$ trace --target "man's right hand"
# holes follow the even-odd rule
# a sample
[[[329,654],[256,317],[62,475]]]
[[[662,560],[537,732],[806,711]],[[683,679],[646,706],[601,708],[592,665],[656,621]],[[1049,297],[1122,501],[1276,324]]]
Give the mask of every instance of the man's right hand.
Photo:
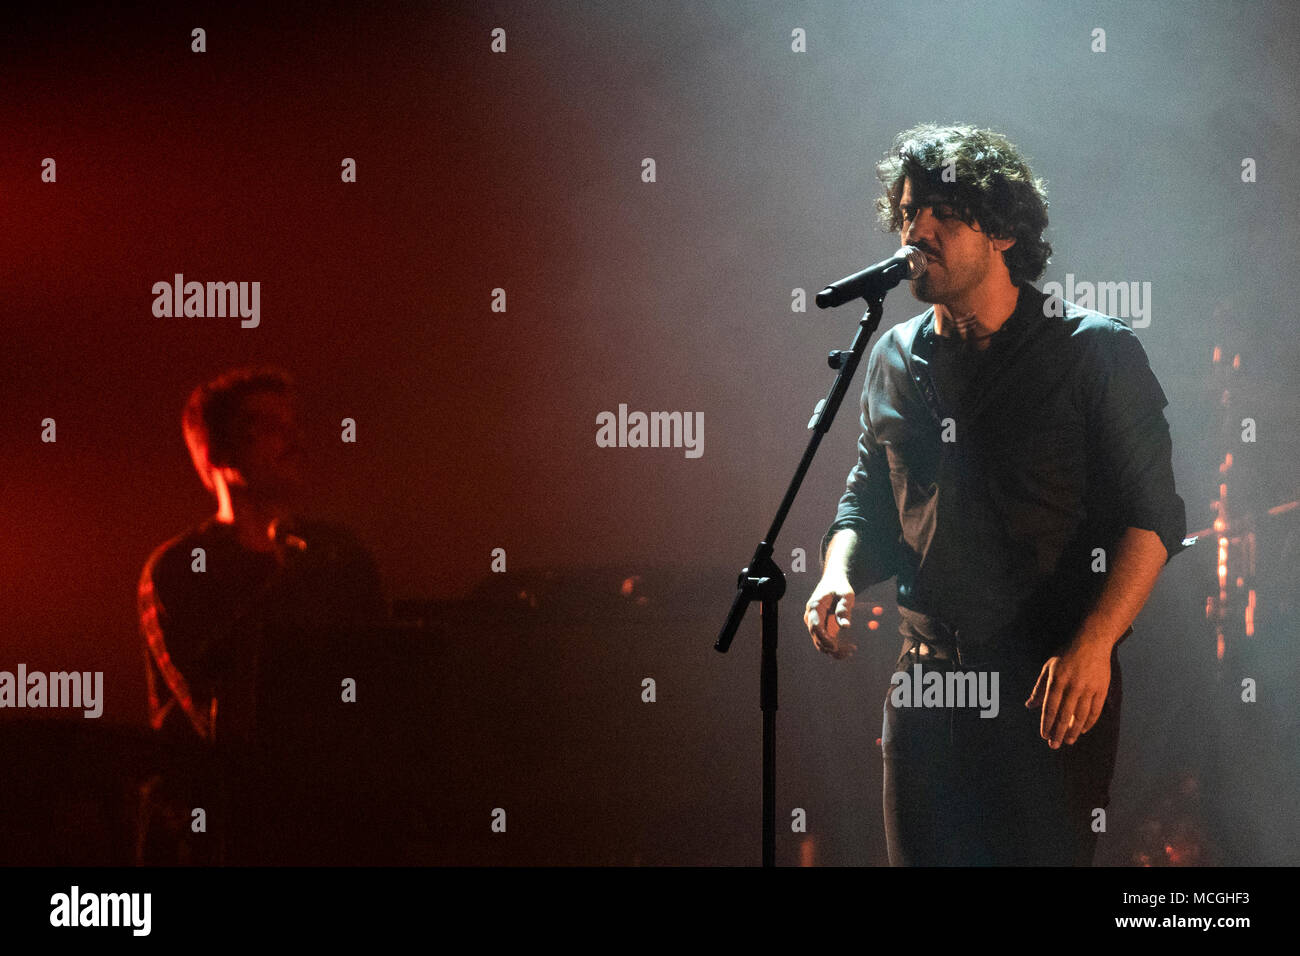
[[[845,575],[838,573],[827,573],[822,578],[807,603],[804,618],[813,642],[817,649],[837,659],[845,659],[852,656],[857,647],[841,631],[851,626],[851,615],[855,599],[855,594]]]

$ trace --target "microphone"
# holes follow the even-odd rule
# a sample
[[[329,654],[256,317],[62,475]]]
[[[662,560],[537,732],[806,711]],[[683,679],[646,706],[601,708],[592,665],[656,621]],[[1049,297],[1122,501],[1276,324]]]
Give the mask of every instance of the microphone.
[[[891,257],[831,284],[816,295],[815,302],[819,308],[832,308],[857,298],[877,298],[905,279],[914,280],[924,273],[928,265],[925,255],[917,248],[911,245],[902,247]]]

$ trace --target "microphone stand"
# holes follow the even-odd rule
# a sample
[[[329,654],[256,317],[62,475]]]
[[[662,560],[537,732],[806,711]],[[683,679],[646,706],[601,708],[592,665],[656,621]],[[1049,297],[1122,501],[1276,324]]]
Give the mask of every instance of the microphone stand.
[[[775,867],[775,721],[777,708],[777,658],[779,601],[786,591],[785,575],[773,559],[775,541],[818,449],[822,438],[830,428],[867,345],[880,323],[885,291],[876,288],[868,298],[868,310],[860,322],[850,350],[832,350],[828,356],[828,363],[838,374],[826,399],[819,403],[809,424],[813,433],[766,535],[757,547],[749,564],[739,573],[738,590],[725,623],[714,646],[718,652],[726,654],[750,603],[759,602],[761,607],[760,707],[762,716],[762,867]]]

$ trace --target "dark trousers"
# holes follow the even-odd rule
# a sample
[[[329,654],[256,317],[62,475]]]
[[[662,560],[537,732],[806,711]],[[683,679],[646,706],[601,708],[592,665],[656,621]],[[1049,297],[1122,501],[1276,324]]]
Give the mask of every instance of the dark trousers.
[[[882,744],[884,764],[884,819],[891,866],[1090,866],[1096,845],[1096,810],[1107,806],[1118,741],[1122,685],[1118,657],[1113,653],[1111,684],[1101,718],[1072,745],[1053,750],[1039,735],[1041,707],[1025,708],[1044,660],[1035,660],[935,661],[912,650],[900,657],[897,670],[911,680],[918,665],[923,673],[956,671],[998,672],[998,706],[997,717],[981,717],[979,706],[893,706],[894,685],[885,699]]]

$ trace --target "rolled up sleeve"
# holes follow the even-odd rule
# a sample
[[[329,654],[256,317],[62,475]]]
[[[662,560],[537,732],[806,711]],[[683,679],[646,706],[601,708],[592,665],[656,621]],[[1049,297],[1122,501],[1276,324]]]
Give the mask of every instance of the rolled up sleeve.
[[[870,567],[877,569],[878,576],[871,580],[860,580],[861,586],[868,586],[897,574],[897,545],[901,532],[897,510],[890,483],[888,460],[871,427],[868,412],[869,383],[863,389],[860,420],[861,431],[857,446],[859,458],[847,477],[846,489],[839,502],[835,518],[821,541],[821,561],[824,569],[826,553],[831,539],[839,530],[850,528],[857,532],[859,540],[856,567],[850,569],[850,574],[859,577]]]
[[[1124,526],[1150,530],[1158,535],[1167,553],[1166,562],[1185,547],[1186,521],[1185,503],[1175,490],[1170,429],[1163,410],[1169,403],[1151,368],[1147,356],[1136,334],[1122,323],[1114,322],[1107,337],[1092,409],[1097,445],[1116,493],[1115,509]]]

